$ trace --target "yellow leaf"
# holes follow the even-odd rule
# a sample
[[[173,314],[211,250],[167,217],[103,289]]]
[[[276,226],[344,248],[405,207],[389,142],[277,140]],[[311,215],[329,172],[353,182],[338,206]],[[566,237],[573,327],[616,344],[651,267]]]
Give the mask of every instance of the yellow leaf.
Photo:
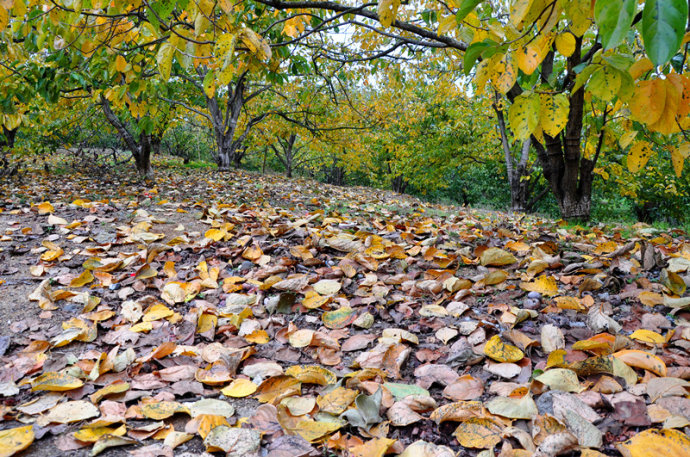
[[[169,80],[172,66],[172,62],[175,49],[172,44],[166,42],[161,45],[157,54],[156,58],[158,66],[159,71],[161,75],[164,80]]]
[[[170,278],[175,278],[177,274],[175,270],[175,263],[172,261],[166,261],[164,265],[164,273]]]
[[[299,348],[305,347],[309,346],[312,342],[314,335],[315,331],[310,329],[300,329],[290,334],[289,338],[289,342],[292,347]]]
[[[671,429],[656,430],[654,429],[648,429],[637,434],[627,441],[616,446],[624,457],[657,457],[661,456],[668,457],[672,456],[677,457],[686,457],[690,456],[690,438],[684,433],[680,431]]]
[[[276,404],[283,398],[294,395],[301,395],[301,382],[291,376],[280,375],[268,378],[258,387],[256,397],[255,397],[259,402],[266,403]]]
[[[662,116],[664,112],[666,100],[666,87],[663,80],[659,79],[651,79],[653,80],[641,81],[636,84],[633,96],[629,103],[629,107],[633,118],[638,121],[648,125],[655,124]]]
[[[9,457],[25,449],[31,445],[34,440],[34,434],[32,425],[22,427],[18,427],[0,431],[0,457]],[[1,13],[0,15],[0,21],[2,20]],[[0,10],[4,10],[1,6]]]
[[[643,291],[638,295],[638,299],[639,299],[641,303],[647,306],[654,306],[658,305],[663,304],[664,300],[663,296],[661,294],[649,291]]]
[[[581,302],[579,298],[570,296],[562,296],[554,298],[557,307],[561,309],[570,309],[580,311],[586,309],[586,308]]]
[[[389,27],[395,20],[399,6],[400,6],[400,0],[380,0],[378,3],[378,10],[379,20],[381,24],[385,27]]]
[[[142,320],[145,322],[150,322],[166,318],[172,316],[174,312],[162,304],[156,304],[151,306],[144,316]]]
[[[554,278],[546,275],[542,275],[532,282],[521,282],[520,287],[524,290],[537,292],[543,295],[552,296],[556,295],[558,292],[558,287],[556,282]]]
[[[643,169],[654,152],[650,143],[646,141],[637,141],[631,148],[627,157],[627,165],[629,172],[636,173]]]
[[[326,413],[337,415],[345,411],[353,402],[359,393],[358,391],[340,387],[339,387],[324,395],[320,395],[317,399],[317,404],[320,410]]]
[[[103,398],[109,395],[121,393],[126,392],[130,387],[129,383],[118,380],[98,390],[89,396],[92,403],[96,404]]]
[[[678,148],[671,147],[671,154],[672,164],[676,175],[679,179],[681,177],[684,166],[684,162],[685,158]]]
[[[544,59],[551,48],[552,36],[539,34],[537,38],[529,43],[525,46],[519,48],[516,53],[516,60],[519,68],[526,74],[531,75],[537,69]]]
[[[197,324],[197,333],[202,334],[210,331],[215,330],[218,321],[218,317],[212,314],[208,314],[204,313],[199,318]]]
[[[161,420],[166,419],[179,412],[189,413],[188,408],[177,402],[173,401],[161,401],[159,402],[146,404],[141,406],[142,414],[147,418],[155,420]]]
[[[87,426],[82,428],[73,434],[76,439],[80,441],[92,443],[96,441],[105,435],[124,436],[127,430],[124,424],[118,427],[98,426]]]
[[[263,251],[257,246],[250,246],[252,247],[248,247],[243,251],[242,256],[245,259],[250,260],[255,262],[261,258],[263,254]]]
[[[570,56],[574,53],[576,45],[576,41],[574,36],[569,32],[563,32],[557,36],[555,42],[556,48],[560,54],[566,57]]]
[[[312,443],[329,434],[339,429],[342,425],[338,422],[325,422],[310,420],[302,420],[297,423],[293,431],[309,442]]]
[[[518,0],[512,3],[510,11],[510,20],[514,26],[518,27],[518,29],[521,29],[521,25],[523,21],[528,13],[531,7],[535,0]]]
[[[82,287],[87,284],[92,282],[94,280],[94,276],[90,270],[85,270],[84,272],[70,282],[70,286],[75,288]]]
[[[642,59],[636,61],[632,64],[628,70],[629,73],[633,79],[637,79],[644,74],[654,69],[654,65],[650,59],[644,56]]]
[[[666,376],[667,368],[664,362],[658,357],[645,351],[637,350],[623,350],[613,354],[614,357],[620,360],[629,366],[647,370],[659,376]]]
[[[218,229],[210,229],[206,231],[204,236],[217,242],[221,240],[225,237],[226,233],[224,230]]]
[[[594,71],[587,84],[587,89],[596,97],[604,101],[610,101],[616,96],[621,86],[622,78],[620,71],[610,66],[604,66]]]
[[[253,54],[260,60],[269,60],[271,57],[271,49],[268,43],[262,39],[260,35],[248,28],[244,28],[240,33],[239,37],[249,50]]]
[[[355,312],[352,308],[345,306],[335,310],[326,312],[322,314],[322,320],[325,326],[331,329],[339,329],[347,326],[355,320],[356,316]]]
[[[354,446],[348,449],[351,456],[354,457],[383,457],[386,453],[392,444],[396,443],[396,440],[387,438],[375,438],[363,444]]]
[[[570,30],[578,37],[583,35],[589,28],[591,24],[591,4],[590,0],[571,0],[569,1],[563,2],[567,18],[570,20]]]
[[[634,139],[637,136],[638,132],[634,130],[632,130],[622,135],[619,141],[620,147],[624,149],[627,148]]]
[[[324,385],[335,384],[337,381],[337,376],[329,370],[323,367],[317,365],[303,366],[293,365],[286,370],[285,374],[293,377],[303,383]]]
[[[568,120],[569,108],[569,98],[564,94],[558,94],[554,96],[546,94],[540,95],[541,105],[539,120],[541,128],[546,134],[552,137],[556,137],[565,127]]]
[[[119,54],[116,58],[115,65],[116,70],[121,73],[125,71],[127,64],[127,63],[124,57],[120,55]]]
[[[516,362],[524,358],[524,353],[519,348],[503,343],[498,335],[495,335],[487,342],[484,348],[484,354],[494,360],[501,362]]]
[[[514,255],[504,250],[497,248],[488,248],[481,254],[480,261],[483,266],[503,266],[510,265],[518,261],[517,260]]]
[[[310,290],[305,293],[305,297],[301,305],[308,309],[314,309],[319,308],[329,302],[330,298],[328,297],[324,297],[320,295],[316,292]]]
[[[336,280],[329,280],[321,280],[313,285],[314,290],[319,294],[324,295],[333,295],[339,292],[341,288],[341,283]]]
[[[132,326],[129,330],[136,333],[143,332],[147,332],[151,331],[153,327],[151,322],[142,322]]]
[[[210,385],[217,385],[224,384],[231,381],[233,374],[222,360],[218,360],[205,368],[197,370],[195,376],[196,380],[202,383]]]
[[[291,397],[288,397],[281,400],[280,404],[286,407],[289,412],[292,416],[303,416],[313,411],[316,405],[316,399],[311,396],[295,396]]]
[[[538,94],[527,94],[525,93],[515,98],[514,103],[508,108],[508,119],[510,126],[516,138],[523,141],[529,138],[531,134],[535,131],[539,123],[540,101]]]
[[[244,336],[245,340],[251,343],[258,344],[265,344],[270,341],[270,337],[266,331],[262,329],[259,329],[249,334]]]
[[[256,392],[258,386],[251,381],[243,378],[240,378],[235,380],[229,385],[221,390],[221,393],[227,397],[240,398],[246,397]]]
[[[49,214],[50,213],[54,212],[54,208],[52,204],[51,203],[46,201],[37,205],[39,215]]]
[[[201,414],[195,417],[195,419],[198,423],[198,427],[197,432],[203,440],[207,437],[211,430],[219,426],[229,426],[229,424],[226,417],[220,415],[210,414]]]
[[[503,94],[507,93],[514,85],[517,79],[518,68],[516,61],[513,57],[512,53],[506,52],[501,59],[497,62],[493,68],[493,70],[496,76],[492,80],[492,84],[496,90]]]
[[[630,335],[630,338],[649,343],[657,344],[661,344],[665,343],[665,339],[663,336],[656,332],[644,329],[638,329]]]
[[[79,379],[65,373],[51,372],[47,372],[34,379],[31,384],[33,391],[66,391],[76,389],[83,386],[83,382]]]
[[[461,446],[466,447],[483,449],[492,448],[502,440],[502,427],[496,422],[491,419],[485,418],[477,418],[473,417],[461,423],[453,434],[459,442]]]

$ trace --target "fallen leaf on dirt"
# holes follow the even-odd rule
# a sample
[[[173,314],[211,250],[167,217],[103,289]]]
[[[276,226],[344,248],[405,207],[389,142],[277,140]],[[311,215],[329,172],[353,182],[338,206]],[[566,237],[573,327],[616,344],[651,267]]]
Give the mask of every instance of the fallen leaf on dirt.
[[[9,457],[25,449],[31,445],[34,440],[34,433],[32,424],[27,426],[18,427],[0,431],[0,457]]]
[[[627,441],[616,446],[624,457],[647,457],[674,456],[685,457],[690,455],[690,438],[682,432],[670,429],[658,430],[652,429],[648,429],[637,434]]]
[[[206,437],[204,441],[207,451],[212,452],[220,451],[225,452],[227,457],[242,457],[250,455],[259,449],[261,434],[255,430],[232,428],[225,426],[220,426],[213,429]]]
[[[50,372],[46,372],[34,379],[31,384],[32,390],[37,391],[43,390],[46,391],[66,391],[76,389],[83,386],[83,381],[70,375],[64,373]]]
[[[470,418],[460,424],[453,434],[461,445],[465,447],[484,449],[491,448],[501,441],[503,428],[496,422],[491,419],[485,418]]]
[[[488,340],[484,348],[484,354],[496,361],[501,362],[517,362],[524,358],[524,353],[516,347],[503,343],[498,335],[494,335],[491,339]]]

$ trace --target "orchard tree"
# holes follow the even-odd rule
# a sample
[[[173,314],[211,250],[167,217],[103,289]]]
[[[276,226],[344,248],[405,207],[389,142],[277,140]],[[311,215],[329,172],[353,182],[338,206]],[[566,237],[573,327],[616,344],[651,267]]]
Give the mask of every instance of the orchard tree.
[[[371,50],[373,45],[382,47],[380,54],[395,52],[399,49],[439,48],[463,51],[463,71],[472,77],[480,94],[488,83],[508,100],[507,117],[512,142],[530,141],[537,152],[541,167],[565,219],[586,219],[590,216],[592,185],[596,164],[601,155],[606,130],[611,123],[629,121],[635,130],[671,135],[688,129],[690,82],[683,73],[687,66],[685,57],[688,44],[683,40],[688,19],[688,0],[651,0],[641,4],[634,0],[607,1],[517,0],[508,4],[480,0],[402,2],[398,0],[382,0],[375,5],[332,1],[257,0],[276,9],[295,11],[305,8],[330,11],[329,20],[365,29],[361,49]],[[653,153],[645,141],[636,141],[631,145],[630,160],[640,162]],[[685,147],[679,147],[674,154],[674,163],[683,163]],[[591,153],[586,146],[593,143]]]

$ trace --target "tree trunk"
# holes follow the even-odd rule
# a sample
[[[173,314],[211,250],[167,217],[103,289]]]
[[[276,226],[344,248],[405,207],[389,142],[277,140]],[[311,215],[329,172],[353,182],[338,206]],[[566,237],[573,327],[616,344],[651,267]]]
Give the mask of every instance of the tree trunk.
[[[567,220],[586,221],[590,218],[593,171],[597,161],[601,146],[600,144],[593,159],[587,159],[582,156],[581,140],[584,114],[584,88],[579,88],[576,92],[570,93],[570,106],[565,130],[556,137],[551,137],[545,134],[543,143],[532,135],[531,141],[537,152],[537,156],[543,170],[543,174],[557,202],[563,219]],[[576,74],[574,68],[581,63],[582,49],[582,37],[576,37],[576,49],[567,61],[568,76],[563,83],[564,88],[574,84]],[[541,80],[547,82],[552,73],[554,53],[550,51],[542,63]],[[507,94],[512,103],[522,91],[517,83]],[[607,112],[605,109],[603,123],[605,125]]]
[[[130,132],[125,124],[112,110],[109,102],[105,97],[101,95],[101,103],[102,109],[107,121],[115,128],[121,138],[125,143],[135,159],[135,165],[137,170],[142,177],[148,177],[152,176],[152,171],[150,159],[151,151],[151,136],[143,132],[140,133],[138,141]]]
[[[142,177],[152,177],[152,172],[151,163],[150,159],[153,145],[154,144],[151,140],[151,136],[142,132],[140,135],[139,148],[138,152],[134,156],[137,170]]]
[[[230,83],[228,86],[228,100],[226,104],[226,111],[224,116],[217,96],[210,98],[206,98],[208,108],[213,126],[218,152],[216,158],[216,162],[220,171],[228,171],[233,164],[238,168],[242,157],[236,157],[237,150],[240,145],[240,140],[234,140],[239,118],[244,102],[244,74],[238,80],[234,87]]]
[[[398,193],[404,193],[408,183],[407,182],[402,175],[399,175],[392,179],[391,186],[393,190],[394,191]]]
[[[3,138],[0,138],[0,148],[4,148],[11,149],[14,147],[16,136],[18,128],[8,129],[3,125],[2,132]]]

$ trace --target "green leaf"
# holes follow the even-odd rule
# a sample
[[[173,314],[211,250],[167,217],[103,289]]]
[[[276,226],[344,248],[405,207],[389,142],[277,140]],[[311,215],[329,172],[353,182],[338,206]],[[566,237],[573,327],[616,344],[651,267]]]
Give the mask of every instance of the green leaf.
[[[582,87],[586,84],[592,73],[598,69],[598,66],[594,65],[588,65],[582,69],[578,72],[575,80],[575,84],[572,89],[570,93],[575,93]]]
[[[642,36],[646,52],[649,57],[655,65],[662,65],[669,61],[680,47],[685,31],[688,15],[688,0],[647,0],[645,4],[642,20]]]
[[[380,387],[373,395],[369,396],[365,394],[358,395],[355,400],[355,408],[349,409],[340,415],[340,419],[345,419],[352,425],[358,427],[368,428],[372,425],[381,421],[382,419],[379,414],[383,393],[383,391]]]
[[[602,44],[605,49],[610,49],[620,45],[632,25],[633,19],[635,14],[636,0],[608,0],[606,1],[597,1],[595,5],[595,21],[598,26]]]
[[[463,66],[465,74],[469,74],[477,59],[479,57],[487,50],[496,44],[495,42],[488,40],[487,41],[472,43],[467,49],[464,54],[464,59]]]
[[[469,13],[473,11],[476,6],[482,1],[480,0],[464,0],[460,7],[456,13],[456,20],[458,24],[462,24],[461,23]]]
[[[429,396],[430,394],[427,390],[423,388],[416,385],[410,384],[395,383],[391,382],[387,382],[383,384],[391,393],[396,399],[401,399],[411,395],[418,395]]]

